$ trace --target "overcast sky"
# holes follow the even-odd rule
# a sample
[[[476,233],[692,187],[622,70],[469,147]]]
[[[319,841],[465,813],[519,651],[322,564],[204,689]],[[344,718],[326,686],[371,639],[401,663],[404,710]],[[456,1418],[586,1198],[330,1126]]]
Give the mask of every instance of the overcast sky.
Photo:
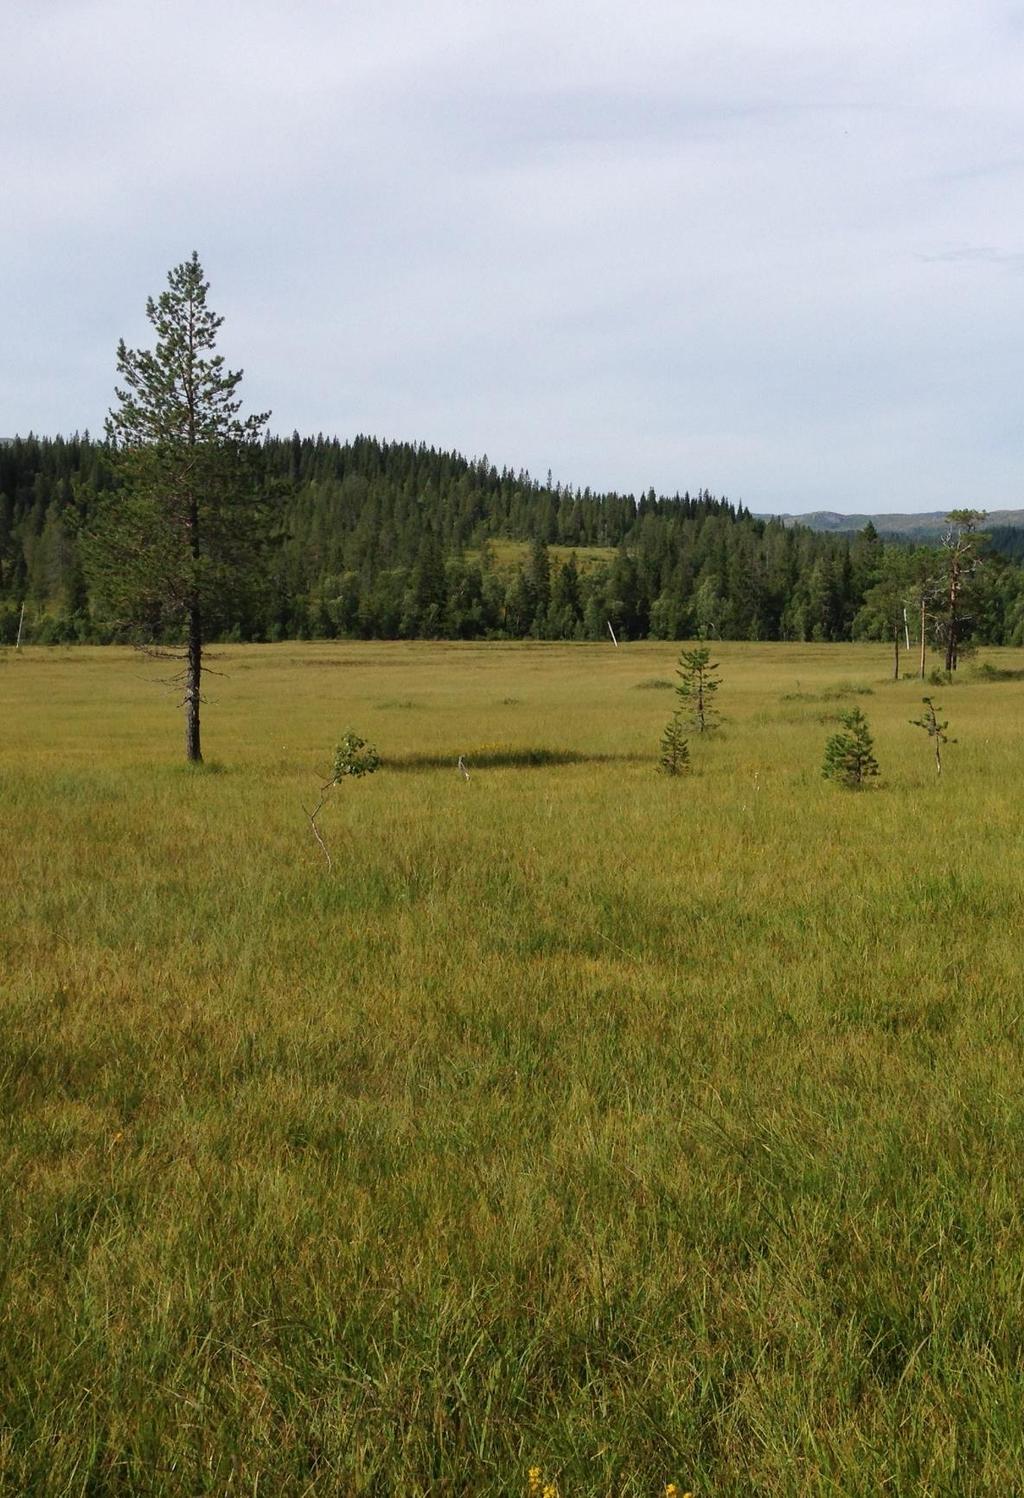
[[[197,249],[208,276],[228,365],[244,368],[247,407],[273,409],[272,430],[421,440],[583,487],[672,491],[706,486],[761,511],[1024,508],[1024,5],[978,0],[534,0],[38,0],[0,5],[4,87],[0,134],[5,229],[0,237],[0,433],[99,431],[113,398],[115,343],[151,344],[144,301],[164,288],[167,270]]]

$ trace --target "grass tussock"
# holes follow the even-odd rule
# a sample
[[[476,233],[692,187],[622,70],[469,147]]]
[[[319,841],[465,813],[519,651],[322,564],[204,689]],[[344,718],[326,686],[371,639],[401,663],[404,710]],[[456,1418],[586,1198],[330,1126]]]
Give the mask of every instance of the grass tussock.
[[[181,774],[175,698],[145,680],[128,651],[26,652],[4,662],[5,732],[0,748],[0,852],[7,873],[0,936],[1,1160],[0,1491],[29,1494],[528,1494],[533,1478],[563,1495],[754,1494],[1015,1492],[1023,1469],[1024,1027],[1020,1011],[1020,764],[1024,702],[1013,679],[959,697],[941,781],[916,728],[920,683],[894,683],[867,708],[886,794],[851,798],[821,780],[822,726],[778,717],[779,695],[794,682],[824,703],[840,672],[880,686],[890,663],[883,647],[718,646],[730,735],[690,744],[699,777],[683,783],[655,773],[665,703],[633,691],[638,675],[671,672],[675,646],[487,648],[381,645],[308,648],[336,672],[303,671],[303,646],[233,648],[204,723],[207,746],[230,774]],[[301,809],[343,730],[371,718],[385,668],[396,698],[423,704],[373,728],[386,771],[338,789],[320,818],[335,864],[328,873]],[[453,768],[467,745],[502,756],[467,786]],[[524,701],[495,734],[504,692]]]
[[[782,694],[780,700],[784,702],[830,702],[843,700],[853,697],[873,695],[874,690],[872,686],[862,683],[842,682],[816,691],[798,690]]]

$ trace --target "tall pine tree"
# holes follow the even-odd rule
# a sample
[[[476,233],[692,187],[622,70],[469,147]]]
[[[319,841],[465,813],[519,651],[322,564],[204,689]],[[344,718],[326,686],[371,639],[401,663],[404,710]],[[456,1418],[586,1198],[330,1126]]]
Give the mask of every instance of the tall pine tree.
[[[169,273],[167,290],[145,308],[157,338],[154,351],[128,349],[122,339],[117,348],[117,369],[123,383],[107,422],[107,439],[121,486],[102,501],[84,537],[83,558],[97,594],[124,632],[137,639],[183,642],[186,757],[191,762],[201,762],[200,715],[203,643],[239,609],[257,581],[270,530],[270,516],[261,482],[259,438],[269,413],[241,418],[237,392],[243,373],[228,371],[214,348],[223,319],[207,307],[208,283],[196,254]]]

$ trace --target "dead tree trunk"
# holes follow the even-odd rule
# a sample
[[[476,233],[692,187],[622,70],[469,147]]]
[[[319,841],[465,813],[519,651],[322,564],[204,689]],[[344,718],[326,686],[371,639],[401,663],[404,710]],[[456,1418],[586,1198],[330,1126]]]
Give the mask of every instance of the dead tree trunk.
[[[200,609],[195,605],[190,611],[189,617],[184,702],[186,717],[185,747],[187,762],[201,764],[200,715],[202,659],[202,637]]]
[[[948,629],[945,662],[945,669],[949,674],[957,668],[957,640],[958,620],[954,603],[951,608],[948,620]]]

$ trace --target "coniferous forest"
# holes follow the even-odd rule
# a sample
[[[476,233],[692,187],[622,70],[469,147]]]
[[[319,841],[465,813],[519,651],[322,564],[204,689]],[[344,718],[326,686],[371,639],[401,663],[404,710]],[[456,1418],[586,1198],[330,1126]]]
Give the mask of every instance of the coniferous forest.
[[[825,534],[759,517],[706,491],[669,497],[579,491],[432,448],[359,436],[351,442],[296,434],[262,443],[263,482],[277,518],[276,538],[263,586],[247,597],[222,637],[246,640],[297,638],[434,639],[517,638],[579,640],[607,638],[609,623],[620,638],[832,641],[889,637],[893,625],[891,578],[943,572],[937,550],[881,540],[870,523],[857,534]],[[78,538],[117,481],[103,442],[79,435],[68,438],[17,438],[0,444],[0,643],[14,642],[24,606],[23,638],[39,643],[100,642],[119,638],[118,621],[105,617],[86,580]],[[980,644],[1024,644],[1024,570],[990,542],[975,576],[967,634]]]

